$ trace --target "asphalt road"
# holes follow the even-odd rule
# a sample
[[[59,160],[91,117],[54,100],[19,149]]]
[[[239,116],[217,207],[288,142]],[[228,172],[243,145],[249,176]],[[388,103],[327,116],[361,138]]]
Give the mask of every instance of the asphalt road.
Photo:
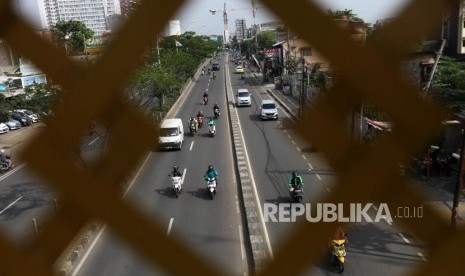
[[[205,76],[200,77],[176,116],[185,122],[185,130],[188,131],[187,120],[201,109],[206,117],[213,116],[213,103],[217,102],[221,109],[222,114],[217,123],[217,135],[213,138],[208,136],[208,127],[204,126],[193,138],[187,134],[181,151],[164,151],[151,153],[144,166],[129,192],[127,198],[161,225],[165,225],[169,235],[183,240],[212,264],[222,271],[241,275],[247,268],[247,262],[241,238],[242,232],[237,197],[237,186],[234,173],[232,148],[227,117],[223,70],[219,70],[215,80]],[[77,272],[77,275],[159,275],[163,272],[146,263],[134,253],[122,242],[105,231]],[[203,175],[209,164],[213,164],[220,174],[217,194],[213,201],[209,199]],[[184,191],[177,200],[173,193],[168,175],[174,165],[178,165],[181,171],[185,170],[184,179]],[[203,92],[207,90],[209,95],[209,102],[206,107],[201,104]]]
[[[282,109],[279,121],[260,121],[258,107],[260,100],[269,97],[264,88],[248,73],[245,80],[241,80],[239,75],[233,74],[234,65],[227,64],[228,69],[219,71],[214,81],[206,76],[200,77],[176,116],[182,118],[187,131],[187,119],[202,109],[206,116],[213,116],[212,104],[217,101],[223,111],[217,125],[217,137],[207,137],[208,129],[204,126],[194,138],[187,135],[181,151],[167,151],[151,153],[126,197],[160,225],[165,226],[169,235],[183,240],[221,270],[233,274],[243,274],[247,266],[237,198],[238,187],[235,178],[226,108],[224,71],[228,73],[226,84],[229,89],[248,88],[253,97],[252,107],[237,108],[246,146],[261,204],[268,203],[284,203],[289,201],[287,181],[291,171],[296,170],[303,176],[305,183],[304,201],[315,203],[323,195],[331,192],[336,175],[318,154],[292,130],[292,122]],[[382,223],[362,223],[352,226],[348,232],[350,240],[347,249],[348,254],[345,275],[402,275],[424,261],[425,249],[407,233],[390,224]],[[33,239],[32,218],[36,218],[39,224],[54,210],[54,193],[36,176],[25,167],[18,167],[16,171],[0,176],[0,229],[20,244]],[[111,229],[106,229],[76,271],[76,275],[164,275],[162,270],[147,263],[125,243],[111,234]],[[280,246],[293,231],[293,224],[268,222],[266,225],[273,251],[278,251]],[[220,178],[218,193],[214,200],[208,199],[203,176],[208,164],[212,164],[219,170]],[[185,171],[184,192],[177,200],[174,196],[168,175],[175,164]],[[102,145],[98,137],[90,136],[83,139],[82,153],[85,158],[91,158],[97,154]],[[333,275],[331,268],[323,261],[317,265],[309,268],[304,275]],[[201,106],[202,94],[207,90],[210,96],[209,105]]]
[[[326,163],[322,157],[292,129],[293,123],[283,109],[279,109],[280,118],[276,121],[262,121],[259,116],[260,112],[259,105],[261,100],[271,98],[262,85],[249,74],[244,81],[232,73],[231,82],[231,88],[235,91],[240,88],[247,88],[252,94],[252,107],[241,107],[237,108],[249,158],[251,163],[255,182],[261,204],[268,203],[289,203],[290,197],[287,183],[292,171],[297,171],[303,178],[305,184],[304,189],[304,203],[319,203],[319,198],[331,192],[337,176],[330,166]],[[425,251],[410,235],[383,221],[379,223],[360,223],[352,226],[348,231],[350,242],[347,248],[347,263],[344,275],[403,275],[415,266],[423,262]],[[293,223],[266,222],[266,226],[273,252],[278,251],[280,247],[293,232]],[[322,253],[322,260],[320,264],[310,267],[304,275],[331,275],[335,274]],[[229,69],[233,72],[235,65],[231,64]]]

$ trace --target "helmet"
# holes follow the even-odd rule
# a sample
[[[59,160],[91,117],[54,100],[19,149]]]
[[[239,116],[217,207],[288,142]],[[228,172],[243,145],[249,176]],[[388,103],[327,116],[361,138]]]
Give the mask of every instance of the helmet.
[[[176,164],[173,168],[174,171],[178,171],[178,166]]]
[[[297,174],[294,170],[292,173],[292,177],[297,177]]]
[[[4,149],[1,149],[1,150],[2,155],[5,151]]]
[[[212,170],[213,168],[212,164],[211,166],[210,164],[208,167],[209,170]]]
[[[203,114],[202,111],[199,111],[199,114]]]

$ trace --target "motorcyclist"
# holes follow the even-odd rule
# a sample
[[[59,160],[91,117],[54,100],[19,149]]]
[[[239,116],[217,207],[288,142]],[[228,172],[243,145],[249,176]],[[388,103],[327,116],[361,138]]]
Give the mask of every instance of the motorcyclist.
[[[210,178],[210,179],[212,178],[216,179],[216,185],[218,185],[218,173],[216,169],[214,169],[212,165],[209,165],[207,170],[205,174],[204,173],[204,177],[206,181]]]
[[[244,80],[244,72],[242,72],[241,75],[241,79]]]
[[[342,227],[339,226],[338,228],[331,238],[331,240],[345,240],[346,243],[348,243],[348,238],[344,231]]]
[[[220,109],[217,103],[215,103],[213,107],[213,111],[215,111],[217,108],[218,112]]]
[[[215,72],[213,72],[212,75],[213,79],[217,78],[216,77]]]
[[[11,161],[12,163],[10,156],[5,154],[5,150],[3,149],[1,149],[0,152],[0,162],[8,166],[9,169],[11,166]]]
[[[215,118],[209,118],[208,124],[211,129],[215,132],[216,132],[216,123],[214,119]]]
[[[300,186],[300,187],[303,191],[303,181],[302,177],[298,175],[294,170],[292,173],[292,175],[289,179],[289,183],[288,183],[290,191],[289,190],[291,198],[293,198],[294,189],[295,189]]]
[[[206,91],[205,91],[203,95],[202,99],[204,103],[207,102],[208,102],[208,95]]]
[[[170,175],[170,176],[175,177],[182,177],[182,173],[179,170],[178,166],[176,164],[173,168],[173,170]]]
[[[189,120],[188,125],[189,127],[189,129],[192,124],[193,123],[195,127],[195,131],[197,131],[198,127],[198,122],[196,118],[195,117],[191,117]]]
[[[200,128],[203,124],[203,120],[204,116],[202,112],[203,111],[199,111],[197,114],[197,120],[199,124],[199,126]]]

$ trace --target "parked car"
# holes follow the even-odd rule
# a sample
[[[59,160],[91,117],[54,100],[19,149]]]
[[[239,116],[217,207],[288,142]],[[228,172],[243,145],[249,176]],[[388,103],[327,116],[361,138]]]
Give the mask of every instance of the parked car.
[[[262,100],[260,107],[261,112],[261,116],[260,114],[262,120],[271,119],[278,119],[278,112],[276,103],[274,101],[267,99],[269,100]]]
[[[39,121],[39,116],[36,114],[26,109],[17,109],[13,111],[17,113],[18,113],[23,116],[25,116],[31,119],[33,122],[34,123]]]
[[[9,130],[8,126],[4,123],[0,123],[0,134],[6,133],[10,131]]]
[[[11,118],[15,119],[13,120],[18,120],[21,124],[23,126],[28,126],[32,124],[33,123],[32,119],[29,118],[18,113],[12,112],[11,114]]]
[[[241,66],[237,66],[236,69],[236,71],[234,72],[239,73],[244,73],[244,68]]]
[[[8,121],[4,122],[7,126],[8,126],[9,130],[15,130],[21,128],[21,123],[18,121],[11,118]]]
[[[236,106],[251,106],[251,95],[248,89],[239,89],[237,90],[236,99]]]

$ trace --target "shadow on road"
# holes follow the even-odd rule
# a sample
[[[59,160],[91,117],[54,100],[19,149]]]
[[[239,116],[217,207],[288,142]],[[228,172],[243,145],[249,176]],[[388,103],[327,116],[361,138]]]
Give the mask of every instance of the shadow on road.
[[[167,187],[164,189],[154,189],[154,190],[158,195],[162,195],[167,197],[169,198],[176,199],[176,196],[174,191],[172,187]]]
[[[211,200],[209,194],[208,190],[205,188],[199,188],[198,190],[194,191],[189,191],[185,192],[188,193],[197,198],[207,200]]]

